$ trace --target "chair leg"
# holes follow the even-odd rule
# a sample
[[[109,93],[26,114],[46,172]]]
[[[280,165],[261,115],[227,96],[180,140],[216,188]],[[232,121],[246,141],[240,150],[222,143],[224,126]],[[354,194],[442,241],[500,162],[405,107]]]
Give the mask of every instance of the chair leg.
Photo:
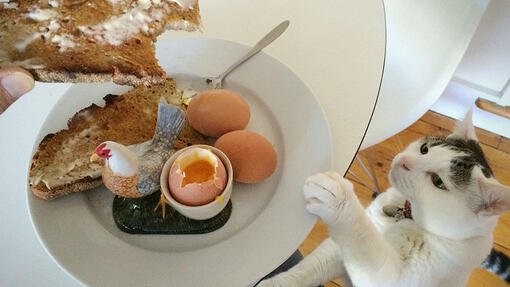
[[[358,176],[358,175],[353,172],[349,170],[348,173],[352,175],[357,180],[371,191],[374,193],[375,193],[375,189],[372,187]]]
[[[372,185],[370,185],[363,180],[357,175],[353,172],[349,170],[348,172],[364,185],[366,187],[373,192],[373,198],[375,198],[379,193],[379,185],[377,179],[375,175],[375,170],[373,166],[373,164],[371,160],[371,153],[369,152],[370,153],[368,159],[367,157],[369,169],[371,170],[367,169],[367,168],[357,153],[356,158],[356,159],[360,164],[364,171],[367,175],[369,178]]]
[[[375,190],[378,195],[380,192],[380,187],[375,170],[373,158],[375,158],[371,149],[369,149],[367,150],[369,154],[367,158],[368,163],[371,173],[373,176],[373,182],[375,186]]]

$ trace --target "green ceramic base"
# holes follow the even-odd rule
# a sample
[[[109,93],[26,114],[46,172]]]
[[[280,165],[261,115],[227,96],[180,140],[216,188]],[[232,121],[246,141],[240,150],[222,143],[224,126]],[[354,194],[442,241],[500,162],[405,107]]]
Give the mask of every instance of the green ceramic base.
[[[222,227],[228,220],[231,214],[232,204],[230,200],[225,208],[216,216],[207,220],[195,220],[187,218],[168,205],[166,207],[166,216],[163,220],[161,206],[154,213],[154,208],[157,204],[160,198],[160,191],[146,197],[132,199],[115,196],[113,203],[113,214],[114,220],[118,228],[126,233],[135,234],[201,234],[214,231]]]

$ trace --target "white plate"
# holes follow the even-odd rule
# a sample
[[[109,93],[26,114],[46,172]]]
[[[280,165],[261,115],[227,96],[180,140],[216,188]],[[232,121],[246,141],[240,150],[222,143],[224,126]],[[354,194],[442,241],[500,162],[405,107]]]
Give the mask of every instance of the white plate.
[[[273,143],[279,158],[278,168],[271,178],[259,184],[235,184],[232,195],[233,209],[231,217],[224,227],[214,232],[201,235],[129,235],[115,228],[111,213],[112,194],[103,187],[91,191],[71,195],[52,201],[45,201],[35,198],[27,188],[29,210],[34,228],[45,249],[61,268],[76,279],[87,285],[116,286],[128,285],[133,286],[246,286],[254,283],[284,261],[308,235],[316,219],[305,211],[301,188],[306,177],[316,172],[330,169],[332,148],[328,126],[321,108],[305,84],[286,66],[262,52],[234,71],[225,81],[225,87],[240,93],[250,105],[252,116],[247,129],[261,133]],[[183,88],[190,84],[199,89],[197,81],[200,77],[218,75],[250,48],[222,40],[187,38],[157,42],[157,55],[160,64],[170,75],[175,75],[179,86]],[[75,112],[93,103],[101,104],[103,96],[109,93],[120,93],[128,89],[111,84],[78,84],[72,86],[55,106],[43,125],[34,146],[34,153],[41,139],[47,134],[64,128],[67,121]]]

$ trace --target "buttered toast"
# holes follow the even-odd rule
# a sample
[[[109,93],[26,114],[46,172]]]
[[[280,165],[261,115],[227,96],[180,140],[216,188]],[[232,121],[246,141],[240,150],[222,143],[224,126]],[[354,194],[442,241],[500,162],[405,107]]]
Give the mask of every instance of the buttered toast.
[[[16,1],[0,2],[0,66],[20,66],[30,71],[36,80],[47,82],[102,82],[112,80],[117,83],[135,86],[141,84],[154,84],[163,82],[166,77],[165,71],[159,66],[155,57],[155,39],[166,29],[194,31],[200,27],[199,5],[197,0],[97,0],[20,0]]]
[[[106,104],[103,108],[93,105],[78,112],[73,118],[69,120],[67,129],[46,136],[42,141],[33,157],[29,175],[30,188],[36,196],[47,200],[56,198],[70,193],[83,191],[102,185],[101,176],[103,164],[99,162],[90,162],[89,158],[100,143],[108,140],[127,145],[135,144],[147,141],[153,137],[157,118],[158,102],[161,96],[169,103],[185,108],[173,80],[168,79],[162,85],[146,86],[140,86],[120,96],[109,95],[105,97]],[[207,144],[207,139],[189,126],[187,122],[173,146],[177,149],[194,144]]]

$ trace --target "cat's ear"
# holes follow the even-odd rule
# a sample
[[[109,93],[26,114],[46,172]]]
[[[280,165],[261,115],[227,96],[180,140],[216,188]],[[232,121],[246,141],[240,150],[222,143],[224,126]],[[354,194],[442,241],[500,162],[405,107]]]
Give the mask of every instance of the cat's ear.
[[[450,138],[457,138],[467,140],[473,140],[478,141],[478,140],[475,133],[475,129],[472,122],[472,116],[473,108],[471,108],[467,113],[464,118],[463,121],[459,122],[453,132],[447,137]]]
[[[499,215],[504,213],[510,211],[510,187],[505,186],[493,180],[482,178],[479,182],[481,197],[475,212],[485,215]]]

